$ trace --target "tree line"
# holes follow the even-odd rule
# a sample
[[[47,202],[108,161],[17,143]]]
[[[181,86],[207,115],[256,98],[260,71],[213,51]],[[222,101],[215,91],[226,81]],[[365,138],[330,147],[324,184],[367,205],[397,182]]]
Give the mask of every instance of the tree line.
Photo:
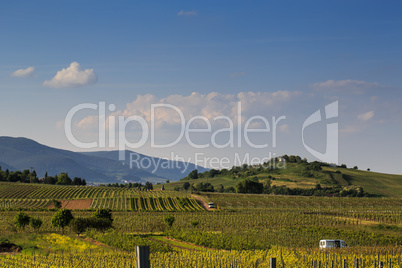
[[[49,176],[47,171],[44,178],[39,179],[35,170],[30,171],[28,168],[22,171],[9,171],[7,168],[4,172],[0,167],[0,181],[10,182],[31,183],[40,183],[58,185],[71,185],[84,186],[87,184],[85,179],[80,178],[75,176],[72,180],[68,175],[68,173],[61,173],[58,175],[53,176]]]

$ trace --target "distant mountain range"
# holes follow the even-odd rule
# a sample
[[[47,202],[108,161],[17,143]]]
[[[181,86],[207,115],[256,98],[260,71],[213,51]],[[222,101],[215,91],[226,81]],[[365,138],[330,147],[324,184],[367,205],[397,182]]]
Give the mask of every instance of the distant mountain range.
[[[32,168],[36,171],[39,177],[43,177],[47,171],[49,175],[59,174],[67,171],[70,177],[78,177],[85,178],[88,183],[111,183],[128,181],[137,182],[144,182],[149,181],[154,183],[163,182],[167,180],[176,181],[184,177],[193,170],[197,169],[201,172],[209,170],[190,163],[162,159],[148,156],[129,151],[125,152],[126,156],[125,161],[119,161],[119,151],[103,151],[82,153],[48,147],[26,138],[0,137],[0,165],[3,170],[7,169],[14,171],[28,169]],[[140,163],[144,163],[145,168],[138,165],[134,165],[130,169],[130,154],[134,154],[133,159]]]

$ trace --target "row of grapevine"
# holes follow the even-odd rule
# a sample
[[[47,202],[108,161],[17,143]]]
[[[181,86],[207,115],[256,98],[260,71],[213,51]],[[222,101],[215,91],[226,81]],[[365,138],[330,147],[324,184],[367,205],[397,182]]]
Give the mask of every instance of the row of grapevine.
[[[47,208],[51,203],[51,201],[46,199],[0,199],[0,209],[4,209],[23,208],[34,209]]]
[[[149,190],[143,190],[122,188],[95,186],[70,186],[48,185],[14,183],[0,183],[0,199],[19,199],[17,198],[26,199],[58,199],[62,200],[75,199],[113,198],[136,198],[140,197],[149,198],[156,198],[160,197],[164,198],[171,197],[175,197],[184,198],[190,196],[186,193],[171,191]]]
[[[107,208],[118,211],[118,210],[145,211],[201,211],[205,209],[193,198],[183,197],[185,198],[174,197],[176,198],[166,197],[168,198],[159,197],[155,198],[151,197],[146,198],[144,197],[127,198],[121,197],[117,197],[113,198],[98,198],[94,199],[91,208],[95,209],[98,208]]]

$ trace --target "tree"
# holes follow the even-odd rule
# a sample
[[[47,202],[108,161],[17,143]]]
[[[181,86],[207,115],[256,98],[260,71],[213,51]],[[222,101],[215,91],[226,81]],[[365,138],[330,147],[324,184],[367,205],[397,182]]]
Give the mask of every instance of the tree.
[[[188,190],[190,187],[190,183],[189,182],[185,182],[183,185],[183,189],[186,190]]]
[[[108,229],[111,228],[112,228],[112,220],[104,218],[99,218],[91,217],[93,218],[89,218],[89,227],[91,227],[103,232]]]
[[[367,168],[367,171],[370,171],[370,168]]]
[[[30,222],[29,222],[31,227],[36,231],[38,231],[40,227],[41,227],[43,222],[42,221],[41,219],[37,217],[38,218],[30,218]]]
[[[198,170],[196,169],[192,171],[191,171],[188,176],[189,181],[190,180],[193,180],[198,179]]]
[[[153,190],[153,184],[150,182],[146,182],[144,188],[144,189],[149,190]]]
[[[353,169],[357,170],[359,168],[356,166],[354,166]]]
[[[24,230],[26,226],[30,223],[30,218],[27,214],[22,211],[18,212],[20,213],[17,213],[14,219],[14,222],[17,227]]]
[[[57,177],[47,176],[46,175],[43,182],[46,184],[56,184],[57,182]]]
[[[315,161],[311,163],[310,162],[309,169],[313,171],[318,171],[322,170],[321,164],[319,162]]]
[[[221,184],[219,184],[217,188],[217,190],[219,193],[223,193],[224,191],[224,186]]]
[[[65,209],[60,209],[62,210],[58,210],[53,216],[51,220],[51,223],[53,227],[54,227],[62,228],[62,232],[64,235],[64,228],[69,225],[73,218],[74,218],[71,212],[71,210]]]
[[[82,182],[81,178],[77,177],[74,177],[74,178],[72,182],[73,185],[81,185],[82,183]]]
[[[164,219],[165,223],[167,223],[169,227],[173,227],[172,226],[175,220],[175,217],[173,216],[166,216]]]
[[[208,182],[205,183],[201,182],[196,184],[195,183],[194,188],[195,190],[205,192],[214,192],[214,188],[212,184]]]
[[[57,183],[55,184],[62,185],[70,185],[72,184],[72,180],[69,177],[67,173],[62,173],[58,176],[57,181]]]
[[[264,188],[263,183],[260,183],[257,181],[249,179],[244,179],[246,180],[239,181],[236,185],[236,192],[239,193],[254,193],[259,194],[263,192]]]
[[[100,218],[110,220],[112,222],[113,222],[112,213],[111,215],[111,210],[109,209],[100,208],[96,210],[93,215],[96,218]]]
[[[79,217],[73,219],[70,224],[71,230],[79,235],[84,232],[86,231],[86,230],[89,226],[90,225],[89,220],[88,218]]]

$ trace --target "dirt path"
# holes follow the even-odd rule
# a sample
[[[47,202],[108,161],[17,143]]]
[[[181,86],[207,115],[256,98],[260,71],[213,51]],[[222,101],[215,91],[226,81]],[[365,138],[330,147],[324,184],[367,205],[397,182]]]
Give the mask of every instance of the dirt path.
[[[62,208],[71,209],[89,209],[92,203],[92,199],[79,199],[75,200],[60,200],[61,202]],[[52,204],[47,207],[49,208],[55,208],[53,204]]]
[[[213,209],[209,208],[208,204],[202,197],[192,194],[191,195],[191,196],[201,202],[203,206],[206,210],[211,210]]]

